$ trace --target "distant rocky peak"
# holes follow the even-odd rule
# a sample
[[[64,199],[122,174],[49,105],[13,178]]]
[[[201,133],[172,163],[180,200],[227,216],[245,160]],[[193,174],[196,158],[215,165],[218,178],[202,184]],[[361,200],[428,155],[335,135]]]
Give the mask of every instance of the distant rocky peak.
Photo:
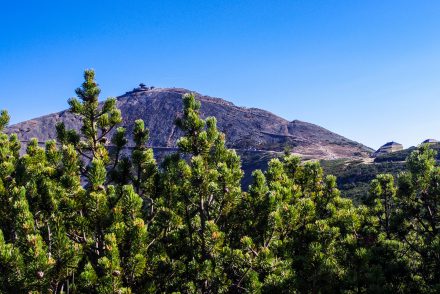
[[[225,133],[228,147],[243,150],[274,152],[281,152],[287,148],[292,152],[313,159],[361,158],[370,156],[373,150],[361,144],[346,138],[317,125],[297,120],[288,121],[270,112],[261,109],[240,107],[224,99],[211,97],[183,88],[157,88],[141,83],[139,86],[117,98],[117,105],[121,110],[123,118],[122,126],[127,128],[127,134],[131,135],[135,119],[143,119],[150,130],[150,145],[159,148],[174,148],[178,139],[182,134],[174,124],[175,118],[183,113],[182,95],[193,92],[201,103],[201,108],[200,112],[202,117],[215,116],[220,130]],[[10,133],[15,132],[24,143],[34,137],[41,141],[55,138],[55,125],[59,122],[64,122],[67,128],[79,129],[81,125],[80,119],[66,110],[61,112],[44,116],[10,126],[6,131]]]

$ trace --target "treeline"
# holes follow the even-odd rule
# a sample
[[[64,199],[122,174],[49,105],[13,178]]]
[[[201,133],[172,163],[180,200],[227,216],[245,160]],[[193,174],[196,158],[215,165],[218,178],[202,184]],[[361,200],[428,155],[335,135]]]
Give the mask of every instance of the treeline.
[[[69,99],[70,111],[83,119],[81,131],[68,130],[62,123],[57,126],[57,141],[47,141],[45,148],[39,147],[36,140],[30,142],[24,155],[20,156],[20,143],[17,136],[0,133],[0,292],[6,293],[324,293],[440,293],[440,168],[436,166],[433,151],[424,145],[407,158],[408,171],[400,174],[396,180],[390,175],[380,175],[372,183],[367,203],[356,207],[350,199],[341,198],[334,176],[324,176],[320,164],[312,162],[302,163],[299,158],[288,154],[281,158],[272,160],[266,172],[256,170],[253,174],[253,183],[245,193],[240,187],[242,176],[240,159],[234,151],[226,148],[224,135],[217,130],[215,118],[202,119],[199,115],[200,104],[192,94],[183,97],[183,115],[175,121],[184,134],[178,142],[179,151],[169,156],[159,166],[147,145],[149,134],[142,120],[135,121],[132,143],[128,141],[125,129],[117,126],[123,121],[115,99],[109,98],[102,104],[98,103],[99,89],[92,70],[87,70],[83,85],[76,90],[77,98]],[[0,114],[0,130],[7,125],[9,118],[6,112]],[[128,155],[124,150],[129,143],[135,145]]]

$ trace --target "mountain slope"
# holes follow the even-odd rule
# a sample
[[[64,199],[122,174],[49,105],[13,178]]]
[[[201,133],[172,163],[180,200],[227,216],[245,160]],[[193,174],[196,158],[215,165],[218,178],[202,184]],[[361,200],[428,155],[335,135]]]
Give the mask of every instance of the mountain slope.
[[[260,109],[239,107],[225,100],[201,95],[196,93],[196,97],[201,101],[201,113],[203,117],[213,116],[217,118],[219,129],[223,131],[226,135],[228,147],[242,150],[267,151],[282,151],[286,147],[291,148],[293,152],[308,158],[325,159],[363,157],[368,157],[372,150],[365,146],[336,134],[316,125],[296,120],[290,122],[271,113]],[[182,113],[182,95],[191,92],[185,89],[171,88],[159,89],[137,88],[117,98],[117,106],[121,109],[123,118],[123,126],[127,127],[129,135],[132,129],[134,120],[142,118],[149,129],[151,137],[150,144],[155,147],[174,147],[181,134],[174,124],[174,119]],[[6,129],[8,133],[17,133],[23,142],[35,137],[42,141],[55,138],[55,124],[60,121],[64,122],[68,128],[78,129],[80,125],[79,119],[67,111],[59,112],[13,125]]]

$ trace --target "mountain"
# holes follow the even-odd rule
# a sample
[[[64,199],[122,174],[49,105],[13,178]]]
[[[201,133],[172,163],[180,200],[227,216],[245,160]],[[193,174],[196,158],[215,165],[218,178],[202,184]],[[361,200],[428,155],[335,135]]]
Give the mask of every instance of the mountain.
[[[213,116],[217,118],[219,129],[225,133],[228,147],[237,149],[243,152],[282,152],[286,147],[307,159],[365,158],[371,154],[372,149],[316,125],[298,120],[288,121],[269,112],[261,109],[239,107],[228,101],[195,93],[197,99],[201,101],[201,113],[202,117]],[[139,118],[143,119],[150,130],[150,145],[159,149],[173,148],[181,134],[174,124],[175,118],[182,114],[182,95],[191,91],[178,88],[154,88],[140,87],[117,98],[117,105],[122,111],[123,121],[122,125],[128,129],[126,133],[131,134],[134,121]],[[7,128],[6,133],[17,133],[23,143],[35,137],[41,142],[55,138],[55,126],[57,122],[63,121],[67,128],[80,128],[80,120],[67,110],[33,119],[13,125]]]

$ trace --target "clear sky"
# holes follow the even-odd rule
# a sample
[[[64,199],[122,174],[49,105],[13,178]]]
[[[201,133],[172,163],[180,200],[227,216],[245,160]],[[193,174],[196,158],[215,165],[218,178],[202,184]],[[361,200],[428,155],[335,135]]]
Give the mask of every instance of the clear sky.
[[[298,119],[314,123],[374,148],[392,140],[402,143],[406,147],[417,144],[426,138],[440,138],[440,1],[418,0],[412,1],[394,0],[333,0],[197,1],[128,1],[1,1],[0,20],[0,108],[7,108],[12,116],[12,123],[65,109],[67,98],[74,96],[74,89],[81,83],[83,69],[94,68],[104,96],[118,96],[133,88],[140,82],[158,87],[184,87],[207,95],[225,98],[240,106],[264,108],[289,120]]]

